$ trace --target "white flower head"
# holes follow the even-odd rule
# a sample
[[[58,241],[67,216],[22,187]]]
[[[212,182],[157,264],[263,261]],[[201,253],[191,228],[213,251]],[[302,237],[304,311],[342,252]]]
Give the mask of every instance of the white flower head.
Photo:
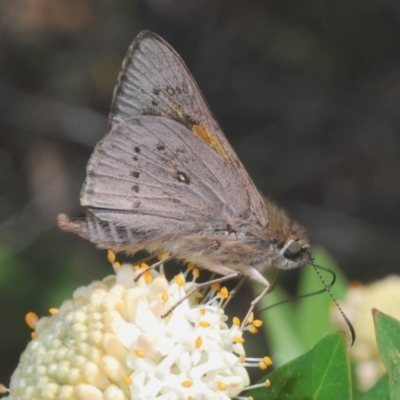
[[[221,296],[214,295],[201,304],[197,300],[201,296],[198,292],[182,302],[168,315],[164,315],[193,288],[195,281],[187,281],[183,273],[170,282],[158,271],[148,271],[136,281],[138,273],[130,264],[121,265],[118,269],[116,274],[76,290],[71,300],[65,301],[54,316],[40,318],[36,325],[34,337],[21,356],[20,362],[11,379],[8,400],[87,400],[163,399],[167,400],[228,399],[235,397],[249,385],[249,378],[245,366],[245,353],[242,336],[243,331],[237,322],[228,327],[227,318],[221,306]]]

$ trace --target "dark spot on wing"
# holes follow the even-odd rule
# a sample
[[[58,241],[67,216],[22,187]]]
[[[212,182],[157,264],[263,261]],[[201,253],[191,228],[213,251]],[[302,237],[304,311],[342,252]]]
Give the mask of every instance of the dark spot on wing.
[[[179,171],[177,171],[177,177],[178,181],[182,182],[186,184],[190,184],[190,177],[189,179],[188,175],[183,172]]]
[[[134,171],[130,174],[135,178],[139,178],[140,174],[139,172],[135,171]]]
[[[132,208],[134,209],[139,207],[141,203],[141,201],[137,200],[135,200],[132,204]]]
[[[165,145],[161,143],[160,143],[156,145],[157,150],[161,151],[165,150]]]
[[[159,106],[158,105],[158,101],[157,103],[155,100],[152,100],[151,104],[155,107]]]
[[[134,161],[138,161],[138,157],[137,156],[133,156],[132,158]]]
[[[181,88],[178,86],[177,85],[176,89],[175,89],[178,94],[181,94],[182,92]]]
[[[133,185],[132,188],[133,191],[137,193],[139,192],[139,185]]]
[[[160,94],[160,90],[156,88],[153,88],[153,94],[158,95]]]
[[[182,90],[184,94],[188,94],[188,88],[186,84],[187,83],[182,83]]]
[[[127,230],[125,227],[121,226],[115,225],[115,230],[117,234],[120,238],[125,240],[126,241],[128,239]]]
[[[140,153],[140,149],[137,145],[136,147],[135,145],[134,150],[136,153]]]

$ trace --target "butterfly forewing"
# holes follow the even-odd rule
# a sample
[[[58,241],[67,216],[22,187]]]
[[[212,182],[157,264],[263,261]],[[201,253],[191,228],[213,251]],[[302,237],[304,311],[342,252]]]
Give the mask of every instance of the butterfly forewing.
[[[197,85],[183,61],[173,48],[160,37],[149,31],[144,31],[139,34],[132,44],[125,58],[116,89],[114,93],[109,120],[110,129],[132,116],[162,116],[177,121],[188,128],[188,133],[198,137],[209,145],[218,155],[233,164],[246,182],[241,195],[247,198],[249,208],[254,214],[261,225],[266,226],[267,218],[263,200],[254,185],[212,114]],[[202,157],[200,152],[198,156]]]
[[[149,115],[165,116],[180,122],[188,127],[195,125],[201,125],[219,136],[220,140],[226,141],[215,119],[212,115],[197,85],[180,57],[171,46],[158,36],[151,32],[145,31],[138,35],[127,52],[113,97],[109,119],[109,126],[111,130],[115,125],[132,116]]]

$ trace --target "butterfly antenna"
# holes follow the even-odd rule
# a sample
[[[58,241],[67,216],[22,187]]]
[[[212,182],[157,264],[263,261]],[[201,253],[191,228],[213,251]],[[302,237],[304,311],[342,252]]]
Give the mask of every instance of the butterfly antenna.
[[[317,274],[325,288],[323,291],[327,290],[332,300],[341,314],[349,329],[351,336],[351,345],[352,347],[355,341],[356,335],[354,328],[349,319],[339,305],[337,301],[330,290],[336,280],[336,274],[331,270],[323,267],[319,265],[315,264],[314,260],[311,255],[311,253],[307,251],[310,257],[310,263],[314,268]],[[324,279],[319,270],[323,270],[332,274],[334,278],[330,285],[326,284]]]
[[[324,293],[333,286],[336,280],[336,276],[333,271],[329,270],[330,269],[320,268],[323,269],[327,272],[331,273],[332,277],[332,282],[328,285],[324,285],[326,286],[322,289],[308,293],[297,295],[294,297],[284,299],[273,304],[263,308],[259,311],[260,313],[270,309],[276,306],[291,302],[292,301],[301,299],[305,298]],[[276,278],[270,286],[274,287],[276,283]],[[279,272],[281,272],[281,270],[277,270],[278,272],[275,277],[277,277]],[[269,293],[273,290],[271,290],[267,293]]]

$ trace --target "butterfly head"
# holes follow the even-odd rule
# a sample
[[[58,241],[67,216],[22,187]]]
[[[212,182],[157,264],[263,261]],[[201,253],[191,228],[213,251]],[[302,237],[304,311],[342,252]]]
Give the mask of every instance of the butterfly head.
[[[274,254],[272,264],[276,268],[285,270],[300,267],[306,264],[310,261],[310,255],[309,251],[310,245],[304,227],[290,218],[285,211],[267,200],[265,202],[269,219],[269,225],[267,231],[268,237],[273,239]]]
[[[304,228],[296,222],[293,222],[291,233],[289,237],[284,243],[279,252],[278,258],[275,266],[280,269],[291,269],[296,268],[302,266],[306,264],[310,261],[310,256],[309,249],[310,245],[305,232]]]

